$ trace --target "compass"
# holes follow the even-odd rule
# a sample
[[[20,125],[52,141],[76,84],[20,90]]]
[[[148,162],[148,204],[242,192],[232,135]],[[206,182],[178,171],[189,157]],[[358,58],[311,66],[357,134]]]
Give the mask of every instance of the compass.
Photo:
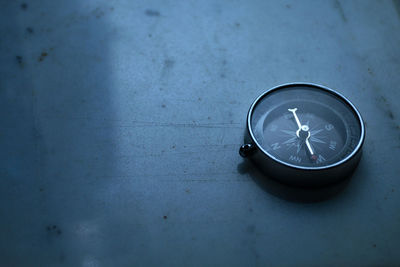
[[[336,91],[320,85],[305,83],[292,83],[278,86],[271,89],[259,96],[250,107],[247,118],[247,129],[244,140],[244,144],[240,148],[239,152],[241,156],[250,158],[267,176],[291,185],[302,186],[321,186],[337,182],[351,175],[360,161],[362,145],[365,137],[364,124],[360,114],[352,103]]]

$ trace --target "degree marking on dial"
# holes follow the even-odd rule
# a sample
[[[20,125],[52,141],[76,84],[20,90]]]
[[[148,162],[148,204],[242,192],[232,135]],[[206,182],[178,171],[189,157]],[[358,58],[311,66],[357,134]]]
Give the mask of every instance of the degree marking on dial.
[[[325,144],[327,142],[320,140],[320,139],[313,136],[311,136],[310,139],[310,141],[317,142],[317,143],[321,143]]]
[[[337,142],[335,141],[330,141],[329,145],[329,149],[334,150],[336,149]]]
[[[295,136],[291,138],[282,143],[283,144],[287,144],[294,143],[296,141],[297,137]]]
[[[302,146],[300,143],[295,144],[297,145],[297,151],[296,151],[298,155]]]
[[[290,154],[289,160],[299,163],[301,162],[301,158],[297,156],[291,155]]]
[[[281,132],[285,133],[291,136],[295,136],[296,138],[296,133],[292,131],[286,130],[281,130]]]
[[[335,127],[331,124],[327,124],[326,126],[325,124],[325,129],[328,131],[330,131]]]
[[[321,155],[319,155],[316,161],[316,163],[321,163],[327,160]]]
[[[271,144],[271,146],[273,150],[276,150],[282,147],[279,146],[279,142]]]
[[[291,119],[291,114],[284,114],[284,118],[287,120]]]
[[[312,136],[317,134],[324,130],[325,129],[318,129],[320,130],[310,131],[310,132]]]

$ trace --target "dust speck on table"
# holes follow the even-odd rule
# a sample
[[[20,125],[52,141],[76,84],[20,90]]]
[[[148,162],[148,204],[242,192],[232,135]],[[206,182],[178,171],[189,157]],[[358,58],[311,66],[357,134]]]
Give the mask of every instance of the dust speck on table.
[[[392,111],[390,110],[388,110],[388,114],[389,118],[393,120],[394,119],[394,115]]]
[[[246,232],[250,233],[254,233],[255,231],[255,226],[253,225],[249,225],[248,227],[247,225]]]
[[[377,98],[378,105],[386,114],[391,120],[394,120],[395,118],[395,116],[390,106],[390,105],[385,97],[381,95],[381,96]]]
[[[96,8],[92,11],[92,15],[96,17],[98,19],[102,17],[103,15],[104,17],[104,13],[102,9],[98,7]]]
[[[334,0],[334,9],[335,7],[338,11],[343,21],[343,22],[347,22],[347,18],[342,7],[341,2],[340,4],[339,0]]]
[[[22,3],[20,6],[22,10],[26,10],[28,7],[29,6],[25,3]]]
[[[49,234],[59,236],[62,234],[62,230],[56,225],[48,225],[47,227],[46,225],[46,230]]]
[[[172,68],[174,66],[175,62],[174,60],[170,59],[166,59],[164,62],[164,68],[167,69]]]
[[[148,16],[156,17],[160,16],[160,12],[156,10],[150,9],[146,9],[145,11],[145,15]]]
[[[18,56],[17,54],[16,59],[17,62],[20,67],[23,67],[24,63],[23,65],[23,57],[22,56]]]
[[[397,11],[399,18],[400,16],[400,0],[393,0],[393,3],[395,7],[395,10]]]
[[[46,56],[47,58],[48,54],[47,52],[42,52],[38,59],[39,62],[42,62],[45,58]]]
[[[168,218],[165,214],[163,217],[164,221],[165,220]]]

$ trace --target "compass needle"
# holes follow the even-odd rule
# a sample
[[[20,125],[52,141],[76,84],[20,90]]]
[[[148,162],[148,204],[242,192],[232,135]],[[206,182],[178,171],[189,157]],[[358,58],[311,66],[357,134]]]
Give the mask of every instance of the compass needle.
[[[288,109],[288,111],[292,112],[298,127],[298,130],[296,132],[297,136],[299,136],[299,132],[302,126],[298,117],[296,113],[297,109],[298,108],[291,108],[293,109]]]

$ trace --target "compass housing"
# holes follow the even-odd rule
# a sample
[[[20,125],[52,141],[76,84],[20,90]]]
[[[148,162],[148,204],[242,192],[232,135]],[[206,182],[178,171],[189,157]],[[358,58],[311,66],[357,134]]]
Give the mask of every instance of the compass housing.
[[[338,182],[350,176],[356,168],[360,160],[362,152],[362,147],[365,137],[365,127],[361,115],[353,104],[341,94],[329,88],[320,85],[309,83],[290,83],[277,86],[267,91],[261,95],[254,101],[249,110],[247,116],[247,125],[244,140],[244,145],[241,146],[239,152],[242,157],[247,157],[256,164],[265,175],[286,184],[304,187],[313,187],[324,186]],[[346,105],[349,111],[355,119],[359,133],[357,136],[357,140],[353,141],[354,145],[348,148],[344,147],[349,152],[344,156],[326,165],[322,164],[314,166],[311,164],[305,165],[293,163],[278,157],[266,149],[264,145],[260,143],[260,138],[256,136],[254,126],[252,122],[255,108],[261,101],[280,90],[292,89],[294,93],[297,88],[307,88],[315,91],[332,96]],[[265,139],[268,139],[268,135],[263,134]]]

